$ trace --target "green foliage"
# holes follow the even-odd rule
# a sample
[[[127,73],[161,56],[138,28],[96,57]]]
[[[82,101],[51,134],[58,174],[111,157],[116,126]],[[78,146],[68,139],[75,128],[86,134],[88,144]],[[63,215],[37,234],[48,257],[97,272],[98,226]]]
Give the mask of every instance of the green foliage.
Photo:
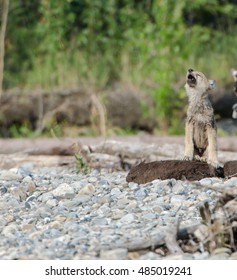
[[[77,153],[73,156],[75,156],[76,164],[75,162],[76,166],[76,172],[78,173],[83,172],[81,173],[88,174],[90,172],[90,168],[85,162],[83,156],[79,153]]]
[[[36,132],[33,131],[28,122],[25,122],[25,123],[21,125],[17,124],[12,125],[9,130],[9,133],[11,137],[16,138],[34,138],[36,135],[37,137]]]
[[[133,84],[152,95],[156,102],[156,111],[160,129],[172,133],[180,133],[181,112],[184,112],[185,96],[183,87],[186,70],[190,67],[195,68],[206,73],[215,79],[221,84],[231,80],[228,76],[230,68],[235,67],[237,38],[236,33],[237,5],[234,1],[208,0],[189,1],[185,0],[176,1],[150,0],[57,0],[29,0],[23,1],[11,0],[6,42],[6,64],[4,82],[5,88],[18,87],[38,88],[73,87],[92,87],[99,90],[117,81]]]

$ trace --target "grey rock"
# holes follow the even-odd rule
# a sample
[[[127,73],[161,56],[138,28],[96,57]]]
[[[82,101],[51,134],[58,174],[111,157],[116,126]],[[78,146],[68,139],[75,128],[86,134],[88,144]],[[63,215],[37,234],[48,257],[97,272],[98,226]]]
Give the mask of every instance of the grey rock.
[[[185,189],[183,183],[181,181],[177,181],[177,183],[173,186],[172,191],[174,194],[179,194],[177,195],[181,194],[181,195],[183,194]]]
[[[184,253],[182,254],[176,254],[168,255],[164,258],[162,259],[167,260],[192,260],[195,258],[191,255],[193,254]]]
[[[157,254],[153,252],[150,252],[146,253],[139,257],[140,260],[161,260],[162,258]]]
[[[205,178],[200,180],[200,184],[204,186],[211,186],[213,182],[212,178]]]
[[[56,207],[58,203],[58,200],[56,199],[49,199],[48,201],[47,199],[46,205],[47,205],[51,208]]]
[[[16,234],[18,230],[18,226],[14,224],[10,224],[6,226],[5,226],[2,231],[1,233],[2,235],[7,237],[10,238],[15,238],[16,236]]]
[[[198,252],[193,254],[195,260],[205,260],[209,258],[209,253],[208,252],[204,252],[202,253]]]
[[[101,225],[99,226],[104,225],[108,225],[108,221],[104,218],[97,218],[92,221],[92,225]]]
[[[44,203],[45,203],[49,200],[54,198],[54,196],[52,192],[47,192],[45,193],[44,193],[40,196],[39,196],[38,200]]]
[[[123,223],[130,223],[134,221],[135,219],[135,218],[134,214],[130,213],[128,214],[127,214],[120,219],[120,222]]]
[[[1,171],[0,172],[0,180],[13,181],[15,180],[18,181],[23,179],[23,176],[22,175],[17,173],[17,170],[3,170]]]
[[[128,185],[129,189],[134,190],[140,189],[139,188],[138,184],[133,182],[129,182]]]
[[[172,205],[179,206],[185,201],[185,195],[172,195],[171,199],[170,201]]]
[[[111,250],[105,251],[107,250],[102,250],[100,253],[100,258],[106,260],[126,260],[128,257],[128,250],[125,248],[119,248]]]
[[[114,187],[116,188],[111,189],[111,196],[117,196],[121,194],[121,192],[119,188],[118,187]]]
[[[93,183],[97,182],[97,178],[95,177],[90,177],[88,180],[89,183]]]
[[[119,209],[123,209],[127,206],[125,205],[128,205],[130,201],[125,197],[126,198],[118,199],[117,204]]]
[[[75,195],[74,189],[69,185],[66,183],[61,183],[57,188],[52,191],[52,193],[55,197],[60,199],[61,198],[73,198]]]
[[[82,194],[90,194],[95,192],[95,187],[91,184],[87,184],[85,187],[81,188],[79,192],[77,193]]]
[[[125,215],[124,211],[117,209],[113,209],[115,210],[112,210],[111,218],[114,220],[118,220],[125,216]]]
[[[233,177],[229,179],[223,183],[223,186],[224,188],[229,187],[233,187],[237,186],[237,177]]]
[[[222,254],[218,254],[212,255],[209,257],[209,260],[227,260],[229,258],[229,254],[223,253]]]
[[[7,220],[5,218],[1,217],[0,218],[0,227],[3,227],[7,224]]]
[[[147,195],[147,191],[143,188],[141,188],[135,192],[135,197],[137,197],[139,199],[144,199]]]
[[[76,196],[73,201],[75,201],[76,205],[79,206],[77,205],[88,203],[86,202],[90,201],[91,198],[90,195],[82,194],[80,194]]]
[[[157,218],[157,215],[153,213],[146,213],[148,214],[144,214],[141,218],[145,220],[153,220]]]

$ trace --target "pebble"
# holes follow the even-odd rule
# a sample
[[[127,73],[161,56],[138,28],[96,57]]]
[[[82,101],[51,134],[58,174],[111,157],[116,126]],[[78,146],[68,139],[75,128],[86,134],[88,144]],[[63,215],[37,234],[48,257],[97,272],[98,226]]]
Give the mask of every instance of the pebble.
[[[123,223],[129,223],[133,222],[135,218],[134,214],[130,213],[128,214],[127,214],[120,219],[120,222]]]
[[[156,246],[164,244],[165,231],[179,219],[181,226],[186,226],[200,223],[201,219],[199,211],[200,204],[207,201],[213,204],[219,199],[219,190],[237,185],[237,177],[227,180],[215,178],[206,178],[196,182],[192,182],[176,180],[155,180],[146,184],[129,183],[125,180],[127,173],[119,171],[91,170],[89,174],[77,173],[67,167],[36,167],[30,164],[21,168],[0,171],[0,248],[0,259],[104,259],[139,259],[143,260],[176,259],[237,259],[236,252],[232,253],[228,248],[217,248],[210,254],[206,252],[189,254],[183,253],[172,255],[161,252]],[[195,234],[201,239],[205,237],[200,231]],[[151,247],[156,247],[156,251],[150,250]],[[218,186],[217,191],[214,186]]]
[[[52,194],[57,198],[65,198],[70,199],[74,197],[75,195],[74,189],[70,185],[66,183],[63,183],[61,184],[52,191]]]
[[[116,187],[112,189],[110,193],[111,193],[111,196],[117,196],[121,194],[121,192],[119,188],[117,187]]]
[[[80,190],[79,193],[80,194],[90,194],[95,192],[95,187],[91,184],[89,184],[87,185]]]
[[[233,177],[228,180],[224,182],[224,186],[227,187],[232,187],[237,186],[237,177]]]
[[[108,251],[102,250],[100,253],[100,258],[106,260],[126,260],[128,257],[128,250],[125,248],[117,248],[119,249],[109,250]]]
[[[4,170],[0,171],[0,180],[12,181],[16,180],[17,181],[22,179],[24,177],[20,174],[16,173],[16,171],[7,170]]]
[[[182,204],[185,199],[185,195],[173,195],[171,198],[170,202],[172,205],[179,206]]]
[[[173,193],[178,195],[182,195],[184,192],[185,188],[184,184],[180,181],[179,181],[173,186],[172,191]]]
[[[202,179],[199,181],[201,185],[206,186],[211,186],[213,183],[213,179],[211,178],[205,178],[203,179]]]

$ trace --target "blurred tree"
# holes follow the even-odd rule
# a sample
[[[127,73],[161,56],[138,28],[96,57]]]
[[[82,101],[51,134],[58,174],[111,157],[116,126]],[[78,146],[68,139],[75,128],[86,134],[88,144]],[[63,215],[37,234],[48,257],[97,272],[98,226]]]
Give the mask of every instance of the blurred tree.
[[[8,24],[7,28],[6,41],[5,66],[4,84],[5,88],[14,87],[22,87],[26,82],[26,75],[29,70],[33,71],[32,70],[32,59],[36,56],[36,51],[39,45],[39,41],[37,38],[35,29],[40,19],[39,5],[41,0],[11,0],[9,4]]]
[[[8,26],[7,25],[4,82],[5,88],[18,87],[39,87],[46,88],[80,86],[93,87],[98,91],[117,82],[129,83],[153,95],[157,105],[157,115],[161,122],[161,127],[166,128],[172,126],[172,122],[177,122],[177,112],[183,111],[183,76],[187,68],[191,65],[198,67],[203,71],[210,72],[217,78],[225,76],[236,57],[235,39],[236,41],[237,2],[233,0],[179,0],[57,0],[11,0],[10,4]],[[221,57],[223,71],[219,71],[219,62]]]
[[[9,5],[9,0],[1,0],[0,6],[1,10],[1,19],[0,38],[0,100],[1,98],[2,92],[3,76],[4,68],[4,64],[5,42],[5,37],[7,22],[8,13]]]

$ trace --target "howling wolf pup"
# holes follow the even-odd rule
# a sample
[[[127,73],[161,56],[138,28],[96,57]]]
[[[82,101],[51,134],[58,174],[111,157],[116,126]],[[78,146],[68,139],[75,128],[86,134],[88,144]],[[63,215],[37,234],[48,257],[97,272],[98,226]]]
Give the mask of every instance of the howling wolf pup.
[[[210,101],[208,97],[208,91],[215,87],[215,80],[208,80],[204,74],[200,72],[189,69],[186,76],[186,80],[185,89],[188,95],[189,103],[185,128],[185,151],[184,160],[194,160],[205,161],[210,164],[216,168],[219,166],[217,156],[217,142],[216,138],[217,132],[213,109]]]
[[[233,69],[231,69],[231,72],[234,79],[234,83],[233,92],[237,97],[237,70]],[[233,109],[232,116],[233,119],[237,119],[237,103],[235,103],[232,108]]]
[[[237,96],[237,70],[233,69],[231,69],[231,72],[234,79],[234,84],[233,91],[236,96]]]

